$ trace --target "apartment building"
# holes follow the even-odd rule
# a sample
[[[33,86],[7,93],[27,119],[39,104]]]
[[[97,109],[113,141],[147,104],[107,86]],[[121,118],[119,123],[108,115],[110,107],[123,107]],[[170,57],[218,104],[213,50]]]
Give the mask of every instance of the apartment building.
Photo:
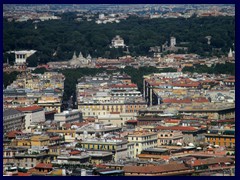
[[[14,109],[7,109],[3,111],[3,132],[7,133],[8,132],[15,130],[21,130],[25,129],[25,118],[24,120],[25,116],[24,113],[18,110]]]
[[[83,121],[82,117],[82,113],[77,109],[74,109],[70,110],[64,111],[61,113],[54,114],[54,121],[58,123],[59,127],[60,127],[65,123],[70,123],[81,122]]]
[[[128,137],[128,142],[133,143],[134,143],[134,156],[132,157],[136,158],[138,154],[139,154],[144,150],[148,148],[152,148],[157,146],[157,133],[144,131],[135,131],[132,133],[128,134],[127,139]]]

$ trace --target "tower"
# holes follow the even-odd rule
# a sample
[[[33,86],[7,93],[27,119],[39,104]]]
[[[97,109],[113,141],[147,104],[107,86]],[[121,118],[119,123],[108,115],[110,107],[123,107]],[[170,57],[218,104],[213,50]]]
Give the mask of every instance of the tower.
[[[90,54],[88,54],[87,59],[91,60],[92,58]]]
[[[228,54],[228,58],[232,58],[233,57],[233,53],[231,47]]]
[[[175,37],[171,37],[170,40],[170,47],[175,47],[176,43],[176,38]]]
[[[75,50],[72,58],[73,59],[77,59],[76,53]]]
[[[83,57],[83,56],[81,52],[81,50],[78,57],[80,59],[84,58]]]
[[[87,63],[90,64],[91,64],[91,62],[92,58],[90,54],[89,53],[87,57],[86,60],[87,58]]]

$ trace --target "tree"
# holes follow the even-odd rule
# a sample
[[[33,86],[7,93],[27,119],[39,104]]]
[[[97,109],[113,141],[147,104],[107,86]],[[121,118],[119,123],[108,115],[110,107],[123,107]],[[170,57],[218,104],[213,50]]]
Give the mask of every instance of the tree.
[[[110,50],[109,46],[113,37],[119,35],[124,38],[125,42],[129,47],[130,55],[134,56],[145,55],[149,55],[149,48],[152,46],[160,46],[167,41],[169,41],[170,36],[174,36],[177,38],[177,42],[189,42],[188,47],[188,53],[198,53],[203,56],[208,56],[213,53],[213,48],[221,48],[221,52],[214,52],[216,55],[227,54],[235,39],[235,17],[225,17],[221,16],[217,17],[202,17],[204,18],[193,17],[186,19],[182,18],[172,19],[157,19],[147,20],[140,17],[131,16],[127,19],[118,23],[109,23],[102,25],[97,24],[94,22],[82,21],[84,22],[76,22],[77,13],[71,12],[60,14],[62,20],[51,20],[38,23],[38,29],[35,31],[32,21],[24,22],[8,22],[5,18],[3,22],[3,46],[4,52],[11,50],[34,49],[40,53],[35,55],[40,59],[40,63],[45,63],[51,61],[60,61],[69,59],[69,53],[75,51],[84,51],[84,53],[91,53],[92,57],[108,57],[115,58],[122,55],[122,51],[108,53]],[[56,58],[52,56],[53,52],[59,47],[62,51],[58,51],[59,56]],[[211,45],[207,44],[206,36],[212,36]]]
[[[28,67],[34,67],[38,66],[38,59],[36,54],[31,55],[29,58],[27,58]]]
[[[47,70],[44,68],[38,68],[33,71],[32,72],[32,73],[39,74],[44,74]]]
[[[5,72],[3,74],[3,80],[4,88],[5,88],[9,85],[15,80],[16,80],[17,76],[17,75],[20,73],[15,71],[13,72],[12,72],[9,74]]]

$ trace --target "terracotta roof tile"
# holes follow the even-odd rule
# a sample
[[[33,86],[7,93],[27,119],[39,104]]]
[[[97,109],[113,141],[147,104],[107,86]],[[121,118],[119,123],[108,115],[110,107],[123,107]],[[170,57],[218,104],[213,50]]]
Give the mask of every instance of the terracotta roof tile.
[[[79,127],[83,126],[84,125],[89,123],[86,122],[76,122],[72,124],[75,125]]]
[[[206,98],[196,98],[198,99],[193,99],[193,102],[203,103],[204,102],[208,102],[210,101]]]
[[[127,120],[126,123],[137,123],[137,120]]]
[[[65,123],[61,126],[64,127],[67,129],[71,128],[72,125],[69,123]]]
[[[170,172],[184,170],[186,170],[190,169],[183,164],[164,164],[166,165],[152,166],[124,166],[123,170],[127,173],[150,173],[152,174],[157,173]]]
[[[192,165],[193,166],[208,165],[216,164],[220,163],[224,163],[228,162],[233,163],[234,161],[234,160],[228,157],[215,157],[217,158],[213,158],[203,159],[195,160]]]
[[[197,87],[201,84],[198,82],[194,83],[173,83],[172,86],[179,87]]]
[[[76,125],[76,126],[80,127],[86,124],[88,124],[88,122],[76,122],[74,123],[63,123],[65,124],[61,125],[67,129],[70,129],[72,125]]]
[[[17,136],[15,135],[24,134],[20,131],[13,130],[15,131],[11,131],[7,133],[7,137],[10,138],[14,138]]]
[[[193,101],[189,98],[182,99],[170,98],[166,98],[168,99],[163,99],[163,103],[190,103]]]
[[[18,172],[17,176],[31,176],[31,174],[29,173]]]
[[[36,165],[35,168],[41,168],[48,169],[52,169],[52,164],[40,163]]]
[[[111,86],[113,88],[135,88],[138,86],[135,84],[116,84]]]
[[[227,79],[225,80],[223,81],[225,82],[235,82],[235,79]]]
[[[165,123],[178,123],[182,120],[165,120]]]
[[[32,111],[43,110],[43,108],[39,106],[28,106],[30,107],[25,107],[15,108],[18,110],[23,112]]]
[[[197,129],[197,128],[189,126],[157,126],[156,129],[161,130],[171,130],[186,131],[196,131]]]
[[[81,151],[75,150],[72,151],[68,153],[71,155],[74,155],[81,154]]]

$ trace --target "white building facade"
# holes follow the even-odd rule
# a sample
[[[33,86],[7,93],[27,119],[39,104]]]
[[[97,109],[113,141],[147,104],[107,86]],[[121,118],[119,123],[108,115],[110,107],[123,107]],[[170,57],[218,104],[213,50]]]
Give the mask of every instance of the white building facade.
[[[79,110],[76,109],[64,111],[61,113],[55,114],[54,117],[54,121],[57,122],[60,127],[65,123],[71,123],[78,122],[82,122],[82,114]]]

